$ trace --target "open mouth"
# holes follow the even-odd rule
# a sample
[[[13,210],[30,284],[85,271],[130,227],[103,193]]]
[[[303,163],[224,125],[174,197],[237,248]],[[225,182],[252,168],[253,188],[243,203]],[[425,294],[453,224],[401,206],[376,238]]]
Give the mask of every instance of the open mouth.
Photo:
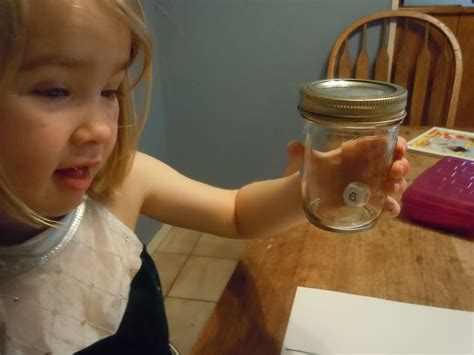
[[[59,169],[55,170],[54,175],[57,181],[66,188],[78,191],[84,191],[88,189],[92,183],[92,179],[89,166],[83,166],[81,167],[75,167],[63,169]]]

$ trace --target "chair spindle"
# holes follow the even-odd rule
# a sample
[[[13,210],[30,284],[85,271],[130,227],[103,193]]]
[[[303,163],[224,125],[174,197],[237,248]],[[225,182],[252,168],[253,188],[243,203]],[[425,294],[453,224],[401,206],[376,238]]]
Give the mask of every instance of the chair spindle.
[[[447,104],[450,97],[449,96],[446,90],[447,85],[449,85],[451,81],[453,62],[452,64],[452,59],[448,52],[448,46],[447,39],[444,37],[441,50],[436,62],[435,71],[434,69],[435,74],[433,79],[433,83],[430,100],[430,104],[428,113],[428,117],[434,126],[442,126],[444,117],[446,116]]]
[[[356,59],[355,72],[355,77],[358,79],[368,79],[369,60],[366,48],[367,25],[365,24],[364,24],[361,36],[361,44],[360,49],[357,60]]]
[[[387,43],[388,22],[387,19],[384,19],[382,34],[381,43],[378,53],[376,57],[375,66],[375,74],[374,76],[375,80],[386,81],[390,80],[389,79],[388,75],[389,57]]]
[[[394,67],[395,71],[394,76],[394,83],[398,84],[407,88],[408,88],[409,64],[408,51],[408,47],[404,45],[406,39],[408,34],[407,19],[404,19],[404,26],[401,36],[401,40],[399,41],[400,45],[400,49]]]
[[[425,105],[426,95],[428,83],[431,57],[428,47],[429,37],[429,24],[425,24],[425,29],[424,40],[419,54],[417,59],[415,68],[416,74],[412,91],[412,100],[410,110],[410,125],[421,125],[422,123],[423,113]]]
[[[344,42],[343,51],[339,61],[338,72],[338,77],[341,78],[350,78],[352,75],[352,68],[351,59],[348,47],[348,41],[347,38]]]

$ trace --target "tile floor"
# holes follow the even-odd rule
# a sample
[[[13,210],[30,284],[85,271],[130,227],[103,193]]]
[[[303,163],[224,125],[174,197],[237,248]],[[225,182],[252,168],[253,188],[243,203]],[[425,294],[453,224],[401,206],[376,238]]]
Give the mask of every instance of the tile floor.
[[[223,238],[207,234],[175,227],[165,229],[165,234],[160,236],[160,242],[151,254],[160,274],[165,300],[165,306],[168,318],[171,342],[177,347],[182,355],[188,355],[212,312],[214,307],[236,266],[240,255],[245,245],[245,241]]]

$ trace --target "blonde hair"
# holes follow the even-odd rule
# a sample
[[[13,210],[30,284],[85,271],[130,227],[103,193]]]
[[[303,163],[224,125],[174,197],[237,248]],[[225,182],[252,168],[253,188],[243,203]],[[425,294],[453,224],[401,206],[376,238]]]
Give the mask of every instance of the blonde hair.
[[[131,63],[135,64],[132,71],[139,73],[133,78],[129,72],[118,90],[122,93],[118,98],[120,110],[118,121],[118,133],[116,143],[111,154],[102,170],[98,173],[87,193],[92,197],[97,198],[109,196],[123,181],[130,169],[142,130],[148,113],[151,94],[152,64],[152,43],[150,34],[144,21],[143,11],[139,0],[101,0],[128,26],[132,34]],[[1,0],[0,9],[0,94],[11,78],[19,69],[26,39],[26,30],[29,12],[29,0]],[[46,225],[50,226],[54,223],[31,209],[20,199],[8,183],[7,175],[0,163],[0,202],[5,213],[22,222],[31,225]],[[137,111],[132,91],[141,81],[145,85],[144,90],[145,98],[141,115]],[[141,68],[135,68],[136,60],[141,64]]]

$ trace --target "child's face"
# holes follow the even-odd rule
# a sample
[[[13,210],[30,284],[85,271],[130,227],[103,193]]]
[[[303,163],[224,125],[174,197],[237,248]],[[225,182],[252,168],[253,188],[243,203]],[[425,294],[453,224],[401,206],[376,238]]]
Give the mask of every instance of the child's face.
[[[93,178],[109,157],[116,141],[119,107],[115,92],[123,80],[130,56],[131,44],[131,33],[101,1],[85,0],[35,0],[30,2],[33,7],[32,24],[21,69],[0,99],[0,160],[17,195],[33,209],[51,218],[63,215],[80,203]]]

